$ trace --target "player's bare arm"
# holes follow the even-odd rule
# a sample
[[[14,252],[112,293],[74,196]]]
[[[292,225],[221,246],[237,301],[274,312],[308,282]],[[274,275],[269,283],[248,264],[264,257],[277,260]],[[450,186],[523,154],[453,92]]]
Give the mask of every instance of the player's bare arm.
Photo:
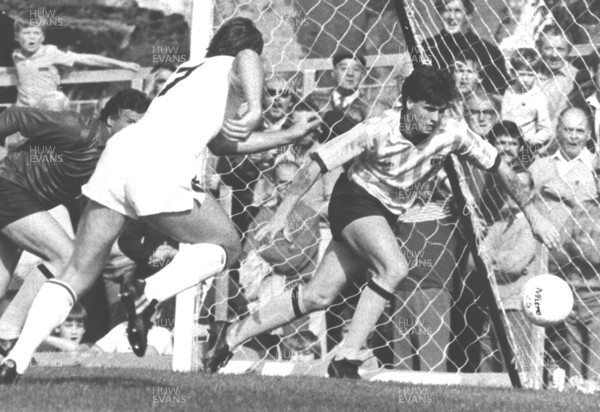
[[[301,112],[293,114],[294,125],[288,129],[275,131],[257,132],[253,132],[247,140],[243,141],[232,140],[226,137],[222,134],[217,135],[208,146],[211,151],[217,155],[248,154],[262,152],[278,146],[287,145],[292,143],[297,140],[302,138],[322,123],[322,119],[315,113],[305,112]]]
[[[536,197],[535,193],[525,185],[521,181],[518,176],[506,162],[501,161],[495,173],[508,193],[515,201],[524,213],[532,229],[533,234],[549,248],[556,249],[560,247],[560,237],[558,232],[554,226],[541,214],[534,201]]]
[[[244,139],[248,137],[252,131],[256,129],[262,117],[262,106],[261,101],[263,90],[263,81],[264,77],[262,61],[257,53],[251,50],[247,49],[237,54],[234,61],[232,70],[235,72],[241,81],[247,106],[247,111],[243,114],[241,119],[229,119],[224,122],[223,131],[227,137],[234,139]]]
[[[268,241],[272,241],[276,233],[283,230],[286,240],[291,241],[290,232],[286,230],[289,217],[292,211],[301,198],[306,194],[322,174],[321,168],[315,160],[311,160],[302,167],[298,172],[281,204],[269,222],[258,231],[255,238],[260,242],[264,240]]]

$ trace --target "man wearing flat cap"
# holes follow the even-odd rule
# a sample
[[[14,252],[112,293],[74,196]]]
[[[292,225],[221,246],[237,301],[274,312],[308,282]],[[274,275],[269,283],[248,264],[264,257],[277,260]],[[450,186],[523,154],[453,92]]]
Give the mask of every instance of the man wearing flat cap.
[[[321,96],[312,95],[307,99],[321,108],[320,112],[325,124],[324,130],[319,141],[324,142],[332,139],[350,130],[356,125],[369,117],[381,114],[383,110],[389,108],[380,103],[370,101],[359,88],[366,74],[366,61],[363,55],[344,51],[333,55],[333,63],[336,86],[325,99]]]

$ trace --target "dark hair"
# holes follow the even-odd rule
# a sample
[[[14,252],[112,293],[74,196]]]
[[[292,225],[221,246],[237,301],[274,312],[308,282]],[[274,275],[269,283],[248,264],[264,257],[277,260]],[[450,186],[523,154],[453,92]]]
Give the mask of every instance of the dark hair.
[[[81,320],[83,321],[87,319],[87,312],[85,308],[78,302],[76,302],[72,308],[69,314],[66,319],[67,320]]]
[[[27,10],[19,15],[14,19],[14,33],[15,37],[24,29],[34,27],[38,27],[42,32],[45,36],[46,31],[46,27],[44,22],[40,22],[35,18],[31,18],[31,10]],[[45,9],[39,9],[42,10],[47,10]]]
[[[404,81],[402,87],[402,103],[405,108],[408,99],[414,102],[425,101],[430,104],[441,106],[447,105],[453,98],[455,94],[455,85],[448,72],[428,66],[422,66],[415,69]]]
[[[518,125],[514,122],[505,120],[494,124],[490,131],[486,134],[485,139],[493,145],[497,144],[498,139],[503,136],[508,136],[516,140],[519,144],[521,148],[527,147],[523,138],[522,132]]]
[[[457,0],[462,2],[465,9],[467,15],[469,15],[473,13],[474,9],[474,7],[471,1],[472,0]],[[449,3],[455,0],[437,0],[435,4],[435,9],[439,12],[440,12],[445,8],[447,3]]]
[[[356,60],[356,61],[360,62],[363,67],[366,68],[366,61],[365,57],[360,54],[346,51],[336,53],[333,57],[333,63],[334,69],[337,64],[343,60],[348,59]]]
[[[513,54],[510,60],[510,64],[512,68],[516,71],[522,70],[526,70],[530,69],[536,71],[538,70],[541,62],[540,57],[538,53],[535,49],[531,48],[520,48]]]
[[[537,38],[535,44],[538,49],[541,47],[543,39],[546,37],[550,37],[559,36],[565,38],[568,44],[569,50],[571,50],[573,46],[573,41],[572,37],[569,33],[562,30],[558,25],[554,24],[550,24],[542,29]]]
[[[466,49],[461,51],[457,54],[454,57],[454,63],[459,62],[465,63],[470,62],[475,62],[479,67],[480,72],[481,70],[482,65],[479,57],[474,51],[470,49]],[[451,69],[454,70],[454,68]]]
[[[247,49],[253,50],[260,55],[263,49],[264,41],[261,33],[250,19],[241,17],[237,17],[229,20],[223,24],[212,38],[206,53],[206,57],[221,56],[230,56],[234,57],[241,51]]]
[[[145,93],[134,89],[126,89],[117,93],[105,104],[104,108],[100,111],[99,120],[105,122],[110,117],[114,117],[118,116],[120,110],[131,110],[137,113],[145,113],[150,103],[150,100]]]
[[[163,62],[153,65],[153,66],[150,72],[151,73],[155,73],[162,69],[168,70],[172,72],[175,72],[177,68],[173,63],[167,62]]]

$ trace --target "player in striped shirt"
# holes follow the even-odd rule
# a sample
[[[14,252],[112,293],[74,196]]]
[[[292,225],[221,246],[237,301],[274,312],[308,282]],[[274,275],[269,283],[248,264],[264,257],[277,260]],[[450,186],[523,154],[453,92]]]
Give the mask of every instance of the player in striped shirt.
[[[289,235],[288,218],[293,207],[320,175],[354,159],[348,173],[341,176],[335,186],[329,206],[329,214],[333,238],[313,279],[304,289],[299,286],[279,296],[250,316],[231,325],[221,321],[213,326],[209,342],[208,370],[215,371],[229,359],[231,350],[253,336],[282,325],[313,311],[324,309],[331,304],[347,283],[361,278],[368,269],[373,275],[362,293],[347,338],[327,370],[331,377],[359,378],[359,352],[399,283],[407,274],[408,266],[393,231],[396,221],[415,201],[419,187],[433,179],[442,167],[443,159],[453,152],[481,168],[493,172],[525,213],[535,234],[549,247],[558,247],[558,233],[538,211],[531,190],[522,184],[510,167],[502,160],[494,147],[470,131],[467,127],[443,115],[454,94],[454,85],[446,73],[430,67],[416,69],[405,81],[402,90],[403,107],[400,116],[386,116],[370,120],[316,150],[311,161],[300,170],[280,207],[269,223],[259,232],[258,237],[269,242],[280,230]]]

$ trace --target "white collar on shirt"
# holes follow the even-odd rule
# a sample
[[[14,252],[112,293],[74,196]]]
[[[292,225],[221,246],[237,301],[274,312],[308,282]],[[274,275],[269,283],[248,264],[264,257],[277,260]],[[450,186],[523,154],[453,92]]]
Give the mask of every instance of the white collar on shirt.
[[[346,108],[352,103],[359,97],[359,90],[356,90],[353,94],[346,96],[343,97],[337,90],[334,90],[332,94],[333,99],[335,107],[340,107],[344,109]]]
[[[593,154],[585,147],[580,154],[576,158],[569,160],[565,158],[560,149],[555,152],[551,157],[553,159],[564,165],[569,164],[573,165],[574,163],[578,161],[582,163],[592,169],[593,165]]]
[[[600,102],[597,97],[597,93],[595,92],[593,93],[587,99],[586,97],[586,102],[597,111],[600,110]]]

